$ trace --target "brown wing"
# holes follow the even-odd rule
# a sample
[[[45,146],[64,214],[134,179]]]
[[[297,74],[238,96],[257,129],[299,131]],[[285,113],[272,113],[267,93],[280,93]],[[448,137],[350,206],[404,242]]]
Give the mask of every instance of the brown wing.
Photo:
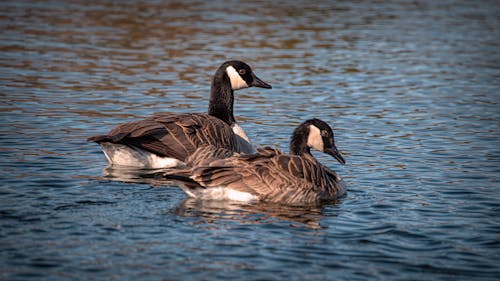
[[[216,147],[212,145],[202,145],[193,153],[187,158],[185,162],[186,166],[191,167],[199,166],[204,165],[208,165],[212,162],[218,159],[223,159],[228,158],[234,155],[239,155],[235,152],[221,147]]]
[[[316,203],[323,199],[331,199],[339,195],[337,178],[334,172],[329,170],[311,157],[286,155],[278,150],[268,148],[260,150],[257,154],[237,156],[225,159],[216,160],[207,165],[194,168],[192,178],[206,188],[224,186],[243,192],[247,192],[258,196],[265,201],[278,202],[292,204],[305,204]]]
[[[172,157],[183,161],[190,155],[195,152],[198,147],[205,145],[212,145],[216,147],[222,147],[232,151],[239,151],[235,135],[229,125],[217,118],[207,114],[197,113],[176,114],[172,113],[161,113],[145,119],[120,125],[110,131],[107,135],[91,137],[88,141],[117,143],[140,148],[163,157]]]

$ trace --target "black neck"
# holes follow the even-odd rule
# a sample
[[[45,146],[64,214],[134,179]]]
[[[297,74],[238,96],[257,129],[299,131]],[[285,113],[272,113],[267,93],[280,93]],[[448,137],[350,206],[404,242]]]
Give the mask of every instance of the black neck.
[[[212,82],[211,91],[208,114],[218,118],[230,125],[236,123],[233,113],[234,94],[231,85],[229,78],[225,72],[225,69],[221,69],[221,71],[217,71]]]
[[[302,155],[307,154],[311,155],[310,149],[308,145],[307,144],[309,132],[309,129],[307,125],[302,124],[294,130],[290,143],[290,154],[302,156]]]

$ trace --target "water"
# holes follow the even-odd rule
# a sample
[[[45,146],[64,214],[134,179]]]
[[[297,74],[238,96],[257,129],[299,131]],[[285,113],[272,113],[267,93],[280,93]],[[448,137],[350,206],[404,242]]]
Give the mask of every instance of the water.
[[[0,278],[4,280],[328,280],[497,280],[500,276],[500,187],[499,105],[500,97],[500,5],[495,1],[454,1],[332,2],[288,1],[261,3],[230,1],[190,2],[136,1],[63,1],[31,2],[6,1],[0,11],[0,91],[1,99],[0,156]],[[348,194],[336,203],[307,208],[258,204],[253,206],[193,202],[181,190],[158,179],[146,171],[108,169],[99,146],[84,141],[89,136],[107,132],[112,126],[160,111],[206,111],[210,80],[217,66],[227,59],[241,59],[251,64],[259,77],[274,86],[272,90],[252,88],[236,92],[236,116],[255,144],[276,145],[287,150],[289,136],[296,125],[308,118],[319,117],[334,126],[337,145],[348,161],[343,167],[327,156],[315,154],[320,160],[343,176],[349,186]]]

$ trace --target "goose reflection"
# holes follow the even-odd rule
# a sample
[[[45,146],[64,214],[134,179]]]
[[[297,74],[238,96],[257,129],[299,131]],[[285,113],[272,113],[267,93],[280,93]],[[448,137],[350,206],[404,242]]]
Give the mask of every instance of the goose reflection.
[[[126,183],[130,183],[149,184],[155,186],[164,186],[168,182],[162,179],[162,174],[166,172],[171,171],[171,169],[146,169],[136,168],[121,166],[115,166],[109,165],[102,170],[103,179],[107,180],[118,181]]]
[[[324,212],[325,206],[338,204],[339,200],[333,200],[325,202],[320,205],[284,205],[277,203],[262,202],[246,203],[241,203],[236,201],[220,200],[200,200],[189,197],[180,203],[172,212],[179,216],[199,218],[203,223],[216,224],[230,220],[245,224],[268,224],[274,221],[289,222],[292,227],[304,227],[314,229],[322,229],[327,227],[320,224],[321,219],[325,217]],[[164,172],[172,171],[172,169],[142,169],[114,166],[107,166],[103,171],[103,178],[107,180],[118,181],[126,183],[131,183],[148,184],[157,187],[163,187],[173,185],[173,181],[167,180],[163,177]]]
[[[291,226],[318,229],[326,228],[320,224],[320,220],[324,217],[324,206],[298,206],[282,205],[275,203],[258,202],[250,204],[238,203],[233,201],[203,200],[198,200],[194,198],[187,198],[172,211],[178,215],[188,217],[199,217],[204,223],[215,224],[223,221],[232,220],[247,224],[266,224],[275,221],[291,222]],[[334,204],[338,201],[333,201],[328,204]]]

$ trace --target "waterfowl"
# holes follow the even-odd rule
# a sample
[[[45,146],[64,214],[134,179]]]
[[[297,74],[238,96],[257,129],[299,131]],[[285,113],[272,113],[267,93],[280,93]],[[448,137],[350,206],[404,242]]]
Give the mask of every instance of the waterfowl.
[[[206,148],[201,148],[195,153],[203,157],[210,157],[203,159],[194,159],[194,164],[192,168],[180,173],[173,172],[164,174],[166,178],[173,180],[191,197],[212,200],[233,200],[247,202],[262,201],[296,205],[304,205],[317,204],[325,200],[332,200],[344,195],[346,188],[345,183],[337,174],[316,160],[311,153],[310,149],[312,148],[330,155],[337,159],[341,164],[345,164],[344,158],[335,146],[333,131],[327,123],[319,119],[311,119],[302,123],[294,130],[290,143],[290,154],[286,154],[279,150],[268,147],[258,150],[256,154],[242,155],[238,154],[228,157],[218,149],[210,154]]]
[[[137,121],[122,124],[113,129],[107,135],[99,135],[88,138],[88,141],[92,141],[100,144],[109,163],[113,165],[130,166],[140,168],[168,168],[184,166],[184,160],[199,147],[205,145],[211,145],[215,147],[223,147],[228,150],[243,153],[253,153],[254,149],[245,133],[235,120],[233,113],[234,91],[252,86],[270,89],[272,87],[263,81],[255,75],[250,67],[245,62],[233,60],[224,62],[216,71],[212,80],[208,114],[202,113],[157,113],[150,117]]]

